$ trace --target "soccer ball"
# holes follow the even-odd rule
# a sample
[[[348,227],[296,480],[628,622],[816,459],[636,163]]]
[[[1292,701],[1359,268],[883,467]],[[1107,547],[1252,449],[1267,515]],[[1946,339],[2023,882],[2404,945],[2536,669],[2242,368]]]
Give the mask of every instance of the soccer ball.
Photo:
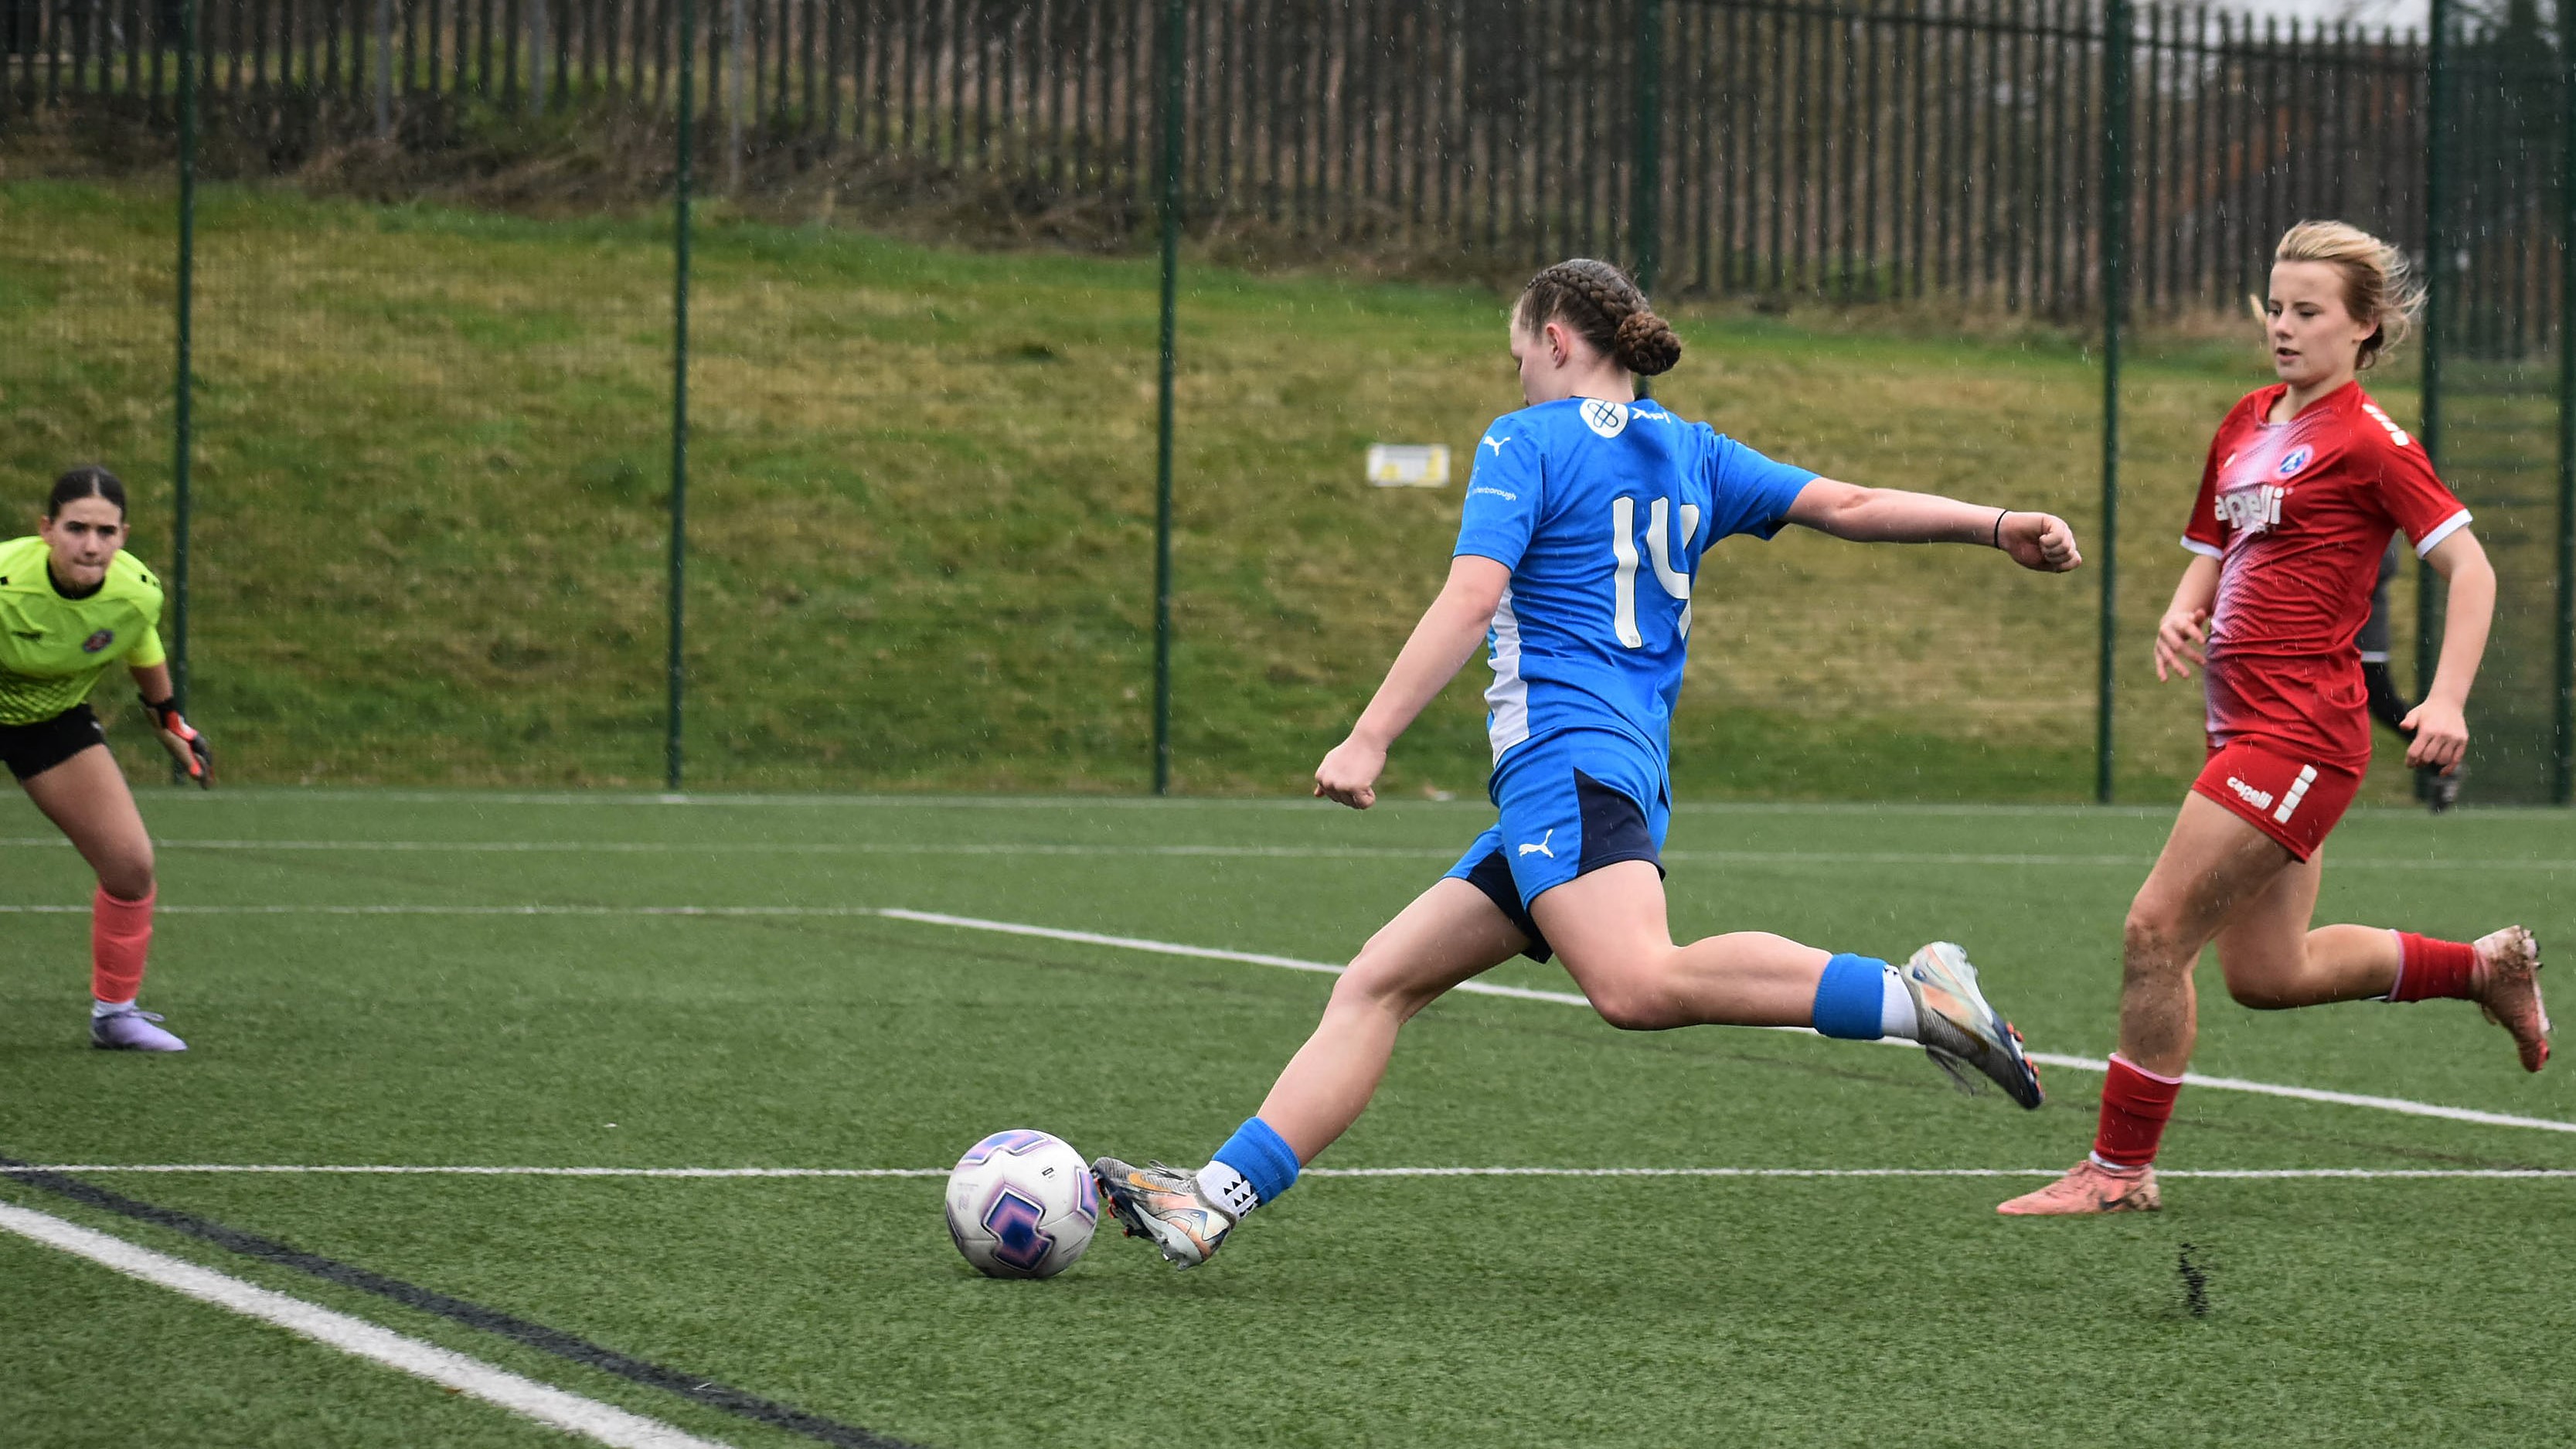
[[[947,1227],[959,1251],[980,1273],[999,1278],[1048,1278],[1072,1266],[1086,1250],[1100,1217],[1097,1187],[1087,1163],[1070,1144],[1043,1132],[1017,1128],[990,1135],[965,1152],[948,1180],[945,1204]]]

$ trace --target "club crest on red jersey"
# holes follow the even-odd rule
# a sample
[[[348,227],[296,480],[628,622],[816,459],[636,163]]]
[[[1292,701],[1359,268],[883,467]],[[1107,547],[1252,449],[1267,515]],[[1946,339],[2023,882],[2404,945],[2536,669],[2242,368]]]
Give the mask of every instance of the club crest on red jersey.
[[[83,652],[94,654],[107,648],[115,639],[115,632],[110,629],[100,629],[88,637],[82,644]]]
[[[2314,456],[2314,450],[2310,446],[2303,445],[2293,449],[2281,459],[2275,470],[2276,477],[2286,479],[2293,477],[2306,467]]]

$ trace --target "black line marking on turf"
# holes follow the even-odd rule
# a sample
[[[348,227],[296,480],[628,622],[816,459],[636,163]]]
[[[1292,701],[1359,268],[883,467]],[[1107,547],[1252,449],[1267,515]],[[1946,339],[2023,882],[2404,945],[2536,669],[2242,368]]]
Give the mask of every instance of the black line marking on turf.
[[[234,1253],[292,1269],[399,1303],[739,1417],[846,1449],[917,1449],[912,1445],[710,1380],[625,1354],[556,1329],[278,1242],[205,1218],[129,1198],[70,1176],[0,1155],[0,1176],[109,1212],[191,1236]]]

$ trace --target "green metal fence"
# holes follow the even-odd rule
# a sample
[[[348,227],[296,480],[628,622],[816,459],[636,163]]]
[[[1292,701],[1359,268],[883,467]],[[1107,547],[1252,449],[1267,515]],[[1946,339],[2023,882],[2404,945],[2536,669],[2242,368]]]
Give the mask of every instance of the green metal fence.
[[[498,384],[459,422],[500,460],[514,428],[597,433],[603,493],[655,512],[664,613],[661,679],[618,681],[583,730],[659,729],[667,784],[682,786],[695,638],[764,637],[763,605],[728,559],[691,574],[690,469],[756,471],[757,409],[689,407],[708,366],[755,368],[777,319],[727,255],[691,254],[691,195],[715,177],[730,194],[857,165],[882,186],[1004,187],[1025,210],[1086,206],[1116,236],[1158,222],[1163,272],[1152,398],[1151,691],[1138,701],[1155,790],[1174,780],[1176,455],[1181,235],[1485,266],[1591,251],[1621,256],[1667,293],[1808,297],[1861,306],[1933,298],[2101,329],[2101,414],[2096,790],[2114,791],[2121,678],[2142,596],[2121,594],[2121,360],[2127,319],[2232,313],[2259,283],[2270,238],[2305,215],[2346,215],[2426,257],[2435,298],[2422,354],[2422,434],[2473,509],[2506,587],[2482,689],[2476,798],[2569,799],[2572,460],[2570,227],[2576,142],[2571,21],[2522,7],[2473,23],[2440,6],[2427,36],[2288,25],[2197,7],[2007,0],[1805,5],[1756,0],[1451,0],[1422,7],[1388,0],[710,0],[114,0],[0,0],[0,141],[42,132],[175,150],[173,633],[183,679],[210,622],[190,610],[204,550],[249,547],[280,521],[198,514],[209,470],[244,465],[245,380],[191,372],[205,326],[244,342],[328,269],[296,277],[199,243],[197,178],[303,168],[340,146],[451,160],[511,122],[620,120],[666,150],[672,287],[634,281],[600,304],[631,345],[662,348],[663,387],[642,392],[629,359],[596,359],[603,406],[579,419],[510,418]],[[634,598],[563,600],[508,626],[487,663],[497,692],[518,668],[577,667],[544,639],[629,628]],[[489,361],[450,332],[395,326],[385,366],[478,383]],[[539,724],[422,700],[434,719],[550,748]],[[464,539],[506,492],[453,513],[387,526]],[[735,715],[733,748],[787,751],[797,728]],[[2438,591],[2421,589],[2418,669],[2428,673]],[[237,661],[277,642],[219,641]],[[1070,675],[1029,688],[1095,689]]]

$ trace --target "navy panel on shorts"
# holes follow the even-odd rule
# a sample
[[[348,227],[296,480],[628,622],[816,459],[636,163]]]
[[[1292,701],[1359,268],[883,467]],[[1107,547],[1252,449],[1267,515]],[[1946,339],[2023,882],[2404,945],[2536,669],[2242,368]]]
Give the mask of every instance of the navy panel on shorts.
[[[1447,875],[1466,880],[1484,892],[1532,942],[1531,958],[1545,961],[1553,953],[1528,912],[1528,905],[1545,891],[1615,862],[1642,859],[1656,864],[1669,821],[1669,803],[1660,760],[1648,749],[1618,731],[1574,730],[1538,737],[1508,752],[1495,773],[1491,789],[1501,817],[1496,826],[1481,834]]]

